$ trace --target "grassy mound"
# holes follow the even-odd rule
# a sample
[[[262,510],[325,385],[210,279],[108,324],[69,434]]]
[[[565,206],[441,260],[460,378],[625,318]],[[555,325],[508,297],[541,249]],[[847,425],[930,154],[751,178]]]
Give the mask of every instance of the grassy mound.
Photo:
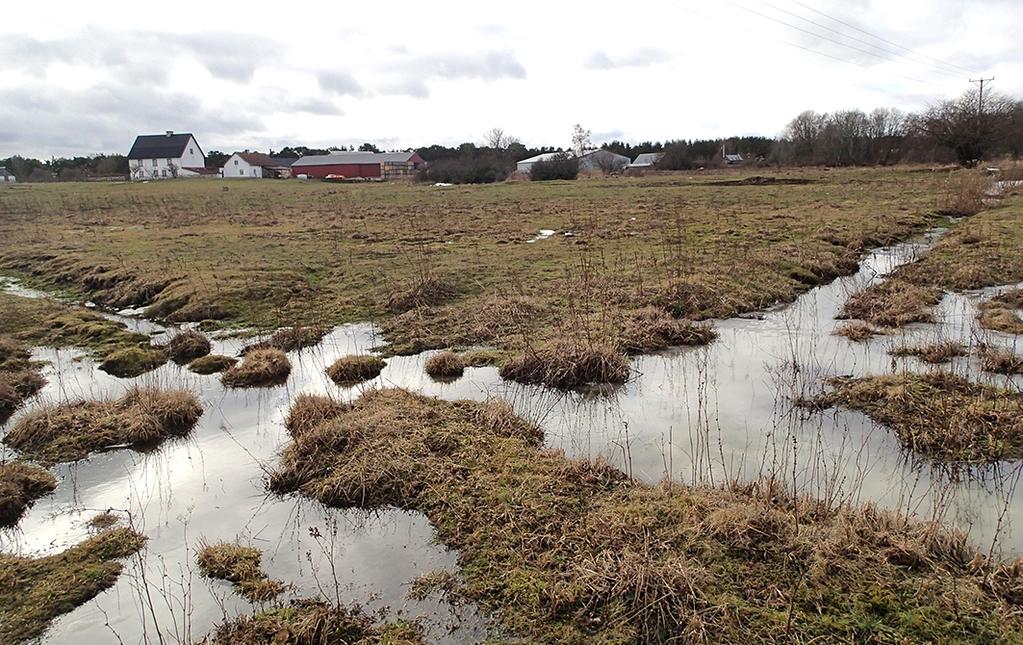
[[[968,355],[967,347],[961,343],[950,341],[937,341],[931,343],[911,345],[900,345],[889,350],[889,354],[898,357],[914,356],[930,364],[948,363],[952,358],[961,357]]]
[[[287,587],[283,582],[268,578],[260,567],[261,551],[253,547],[249,547],[234,543],[221,542],[216,544],[202,544],[197,555],[197,566],[205,576],[232,582],[238,592],[252,602],[265,602],[283,594]]]
[[[941,290],[931,287],[922,287],[893,277],[852,294],[844,305],[839,315],[839,319],[858,319],[873,325],[883,327],[895,327],[914,322],[933,322],[932,307],[940,301]]]
[[[127,528],[115,528],[100,533],[58,554],[39,558],[34,558],[0,554],[0,643],[21,643],[41,637],[53,619],[87,602],[103,591],[114,585],[123,568],[117,560],[133,555],[144,545],[145,537]]]
[[[202,375],[207,375],[222,372],[234,366],[239,361],[235,358],[217,354],[210,354],[196,359],[188,363],[188,368],[195,373]]]
[[[909,449],[943,461],[988,462],[1011,458],[1023,458],[1023,398],[1017,393],[972,383],[960,377],[941,372],[923,375],[909,373],[891,376],[878,376],[853,379],[839,377],[828,382],[834,389],[823,397],[826,405],[840,404],[863,412],[894,430],[903,444]]]
[[[340,358],[327,368],[325,373],[337,384],[343,386],[349,386],[375,378],[380,374],[386,365],[386,361],[379,357],[371,355],[349,355]]]
[[[374,627],[372,620],[358,608],[332,607],[321,601],[311,600],[299,600],[285,607],[274,608],[258,612],[250,616],[239,616],[224,623],[203,641],[206,645],[233,645],[241,643],[256,645],[324,645],[330,643],[368,645],[415,645],[423,642],[421,627],[416,623],[401,621]]]
[[[554,340],[534,350],[529,350],[507,361],[499,371],[502,378],[528,384],[543,384],[558,388],[568,388],[591,383],[623,383],[628,379],[630,368],[627,356],[611,343],[599,342],[588,343],[577,340]]]
[[[674,346],[703,345],[712,342],[717,335],[710,327],[675,318],[664,311],[655,307],[646,307],[633,312],[625,325],[622,334],[622,345],[626,352],[633,354],[646,353],[665,349]]]
[[[960,534],[906,520],[869,506],[830,508],[814,500],[793,498],[768,482],[729,488],[638,485],[607,465],[568,460],[560,451],[545,450],[522,419],[516,432],[496,433],[480,422],[480,403],[444,402],[398,390],[370,391],[338,415],[299,435],[286,449],[269,485],[277,492],[298,491],[331,506],[368,508],[394,506],[426,513],[444,544],[459,551],[461,593],[496,614],[507,632],[528,642],[851,642],[968,642],[1013,641],[1023,637],[1023,617],[1019,614],[1020,567],[988,564]]]
[[[297,436],[316,427],[325,421],[336,417],[348,407],[344,404],[340,403],[329,397],[303,393],[295,397],[285,421],[285,425],[291,436]]]
[[[38,366],[31,361],[28,349],[21,344],[10,338],[0,336],[0,424],[6,421],[21,404],[25,400],[40,391],[45,386],[46,381],[39,373]]]
[[[457,291],[453,286],[435,278],[426,278],[415,280],[405,288],[391,292],[387,299],[386,308],[393,313],[402,313],[417,308],[440,304],[452,299],[457,295]]]
[[[149,347],[128,347],[121,349],[114,350],[106,355],[100,363],[98,368],[112,375],[123,378],[133,378],[152,370],[166,363],[167,355],[162,349]]]
[[[982,348],[980,355],[982,369],[990,372],[1007,375],[1023,374],[1023,356],[1021,356],[1010,349],[986,346]]]
[[[424,367],[427,374],[436,379],[454,379],[462,376],[466,365],[462,357],[452,351],[446,350],[438,353],[430,357],[426,362]]]
[[[2,441],[27,456],[45,463],[73,461],[87,457],[90,452],[124,445],[141,448],[155,445],[169,437],[188,434],[203,412],[203,407],[194,394],[181,390],[163,390],[147,387],[133,387],[119,399],[107,401],[82,401],[40,406],[19,419]]]
[[[853,321],[836,326],[833,333],[838,336],[844,337],[854,342],[864,342],[876,335],[884,333],[885,331],[863,321]]]
[[[222,373],[221,380],[227,387],[259,387],[279,385],[286,381],[291,371],[291,364],[283,351],[271,348],[254,349],[243,356],[243,360],[239,363],[230,367]]]
[[[20,461],[13,461],[0,464],[0,527],[12,526],[17,523],[26,509],[37,499],[53,491],[57,485],[57,479],[46,470]]]
[[[177,334],[167,343],[165,350],[172,360],[180,364],[186,363],[209,354],[212,348],[211,342],[200,332],[193,330],[186,330]]]
[[[978,320],[983,328],[1013,334],[1023,334],[1023,319],[1015,312],[1023,308],[1023,289],[1013,289],[981,303],[979,309]]]
[[[276,331],[267,339],[247,346],[241,351],[243,356],[254,350],[263,349],[276,349],[286,353],[317,345],[330,329],[314,326],[299,326],[283,328]]]

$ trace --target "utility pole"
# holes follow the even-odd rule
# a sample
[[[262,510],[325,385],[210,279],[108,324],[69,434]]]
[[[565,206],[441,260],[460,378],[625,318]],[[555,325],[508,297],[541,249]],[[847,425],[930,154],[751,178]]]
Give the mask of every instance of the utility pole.
[[[969,82],[976,84],[979,84],[978,109],[978,114],[983,114],[983,96],[984,86],[985,82],[990,82],[995,80],[993,76],[992,78],[969,79]]]

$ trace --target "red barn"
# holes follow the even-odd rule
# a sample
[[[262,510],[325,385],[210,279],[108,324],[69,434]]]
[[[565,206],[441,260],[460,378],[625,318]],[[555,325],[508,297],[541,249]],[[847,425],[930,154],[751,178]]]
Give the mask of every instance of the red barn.
[[[305,175],[311,178],[323,178],[329,175],[339,175],[348,178],[379,178],[386,179],[411,176],[422,166],[424,160],[415,152],[378,153],[366,152],[337,152],[325,155],[312,155],[299,158],[291,166],[293,176]]]

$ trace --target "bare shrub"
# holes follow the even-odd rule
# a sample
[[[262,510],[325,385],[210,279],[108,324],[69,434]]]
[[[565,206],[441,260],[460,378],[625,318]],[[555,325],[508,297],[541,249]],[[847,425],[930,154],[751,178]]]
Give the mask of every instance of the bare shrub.
[[[969,216],[980,212],[984,207],[984,200],[992,185],[991,179],[979,172],[971,171],[957,171],[951,175],[947,181],[939,198],[938,209],[939,213],[952,216]]]

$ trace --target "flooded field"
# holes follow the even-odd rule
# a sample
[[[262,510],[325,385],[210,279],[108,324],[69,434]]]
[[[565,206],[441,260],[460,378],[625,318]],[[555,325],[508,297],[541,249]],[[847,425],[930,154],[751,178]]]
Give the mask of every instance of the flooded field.
[[[225,389],[216,375],[202,377],[172,363],[132,380],[108,376],[77,351],[38,349],[34,357],[48,363],[46,389],[26,409],[43,402],[119,395],[134,382],[189,389],[201,397],[206,412],[188,438],[170,441],[146,454],[121,449],[51,469],[61,482],[55,493],[38,501],[14,529],[0,534],[0,551],[34,554],[59,551],[89,535],[88,520],[97,513],[114,508],[150,539],[140,556],[132,559],[115,587],[55,622],[46,642],[178,642],[201,639],[219,620],[250,608],[226,583],[207,581],[194,568],[198,541],[237,540],[263,549],[266,573],[294,585],[296,594],[359,603],[370,612],[423,619],[430,642],[474,642],[496,633],[473,605],[454,607],[436,598],[413,602],[406,598],[410,579],[435,569],[457,570],[457,554],[433,542],[433,530],[424,516],[392,509],[374,513],[331,510],[307,499],[266,496],[263,477],[289,438],[282,422],[293,398],[300,393],[327,393],[340,398],[357,397],[365,387],[401,387],[446,399],[502,397],[512,402],[519,413],[542,424],[548,444],[573,457],[604,458],[639,480],[713,484],[768,475],[826,500],[872,501],[922,519],[941,518],[967,531],[977,546],[1005,556],[1023,554],[1023,498],[1014,495],[1022,466],[1014,461],[970,470],[937,465],[905,453],[894,434],[860,413],[839,408],[816,413],[792,406],[792,398],[820,393],[824,377],[933,369],[913,358],[893,358],[887,350],[906,340],[954,339],[969,346],[1013,344],[1013,336],[981,330],[976,323],[977,302],[998,290],[946,295],[938,307],[936,324],[914,324],[861,344],[833,334],[837,315],[849,294],[926,252],[934,237],[871,252],[857,274],[810,290],[792,304],[754,316],[714,322],[719,338],[706,347],[678,349],[632,359],[633,376],[626,385],[566,392],[502,381],[495,367],[468,368],[459,380],[438,383],[423,371],[431,352],[391,359],[379,377],[356,388],[338,388],[323,370],[342,355],[372,350],[384,341],[369,324],[338,327],[315,347],[289,354],[294,368],[285,385],[263,389]],[[951,369],[973,380],[1020,388],[1022,380],[982,373],[973,353],[953,361]],[[163,340],[177,330],[129,316],[115,316],[134,329]],[[237,355],[244,341],[214,338],[213,353]],[[552,232],[543,230],[533,242],[543,246]]]

